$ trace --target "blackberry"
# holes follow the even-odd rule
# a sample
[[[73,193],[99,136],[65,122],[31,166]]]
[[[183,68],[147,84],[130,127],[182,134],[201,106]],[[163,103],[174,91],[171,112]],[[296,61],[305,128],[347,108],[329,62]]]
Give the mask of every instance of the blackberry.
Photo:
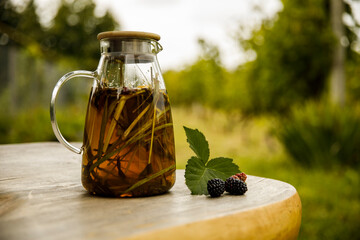
[[[236,180],[234,179],[238,179],[238,177],[234,175],[226,179],[225,184],[225,190],[226,192],[230,192],[231,186],[232,186],[234,181]]]
[[[218,178],[214,178],[216,179],[212,179],[207,182],[207,187],[208,193],[209,193],[211,197],[218,197],[222,194],[224,193],[225,189],[225,182],[222,180]]]
[[[247,186],[245,182],[241,180],[237,177],[229,177],[225,182],[225,190],[231,194],[234,195],[243,195],[247,190]]]

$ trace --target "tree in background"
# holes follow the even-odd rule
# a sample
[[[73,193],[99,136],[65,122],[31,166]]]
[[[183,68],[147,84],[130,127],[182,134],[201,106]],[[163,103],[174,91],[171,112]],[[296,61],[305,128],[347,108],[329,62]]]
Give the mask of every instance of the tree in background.
[[[24,10],[20,12],[10,1],[5,0],[0,3],[0,30],[3,36],[5,33],[12,41],[25,48],[36,57],[42,57],[55,62],[63,60],[71,62],[70,66],[87,69],[94,69],[99,59],[99,45],[96,37],[99,32],[115,30],[119,29],[119,25],[111,14],[107,10],[103,16],[95,16],[95,6],[94,1],[82,0],[71,2],[62,0],[61,4],[56,15],[52,21],[50,27],[43,27],[40,23],[39,18],[36,13],[36,7],[33,0],[30,0]]]
[[[356,19],[352,7],[353,1],[346,1],[330,0],[331,25],[336,40],[330,76],[330,96],[332,102],[343,107],[346,99],[346,78],[348,78],[348,85],[350,85],[350,92],[352,89],[354,80],[352,76],[357,75],[352,65],[354,64],[360,64],[360,59],[359,55],[360,51],[360,45],[359,36],[360,24]],[[346,61],[348,66],[348,76],[346,76],[345,65]],[[345,23],[343,20],[344,16],[347,20]]]
[[[359,49],[356,49],[360,37],[355,34],[359,29],[349,4],[345,4],[340,0],[333,1],[316,1],[326,14],[323,19],[327,36],[334,41],[329,43],[328,53],[324,55],[318,55],[325,52],[324,45],[319,44],[321,39],[325,43],[323,32],[318,28],[319,33],[313,32],[313,35],[306,35],[307,31],[302,31],[301,34],[287,37],[287,41],[296,42],[298,38],[305,37],[304,43],[318,42],[317,49],[312,48],[312,52],[306,52],[307,48],[296,49],[292,52],[303,57],[302,61],[297,62],[298,66],[294,63],[290,64],[288,69],[283,69],[283,73],[295,71],[296,75],[288,79],[288,84],[283,87],[288,87],[297,98],[297,100],[288,96],[289,103],[305,103],[292,106],[286,117],[281,119],[275,131],[280,141],[291,158],[305,166],[328,168],[342,166],[358,167],[360,163],[360,154],[359,150],[360,138],[359,104],[355,101],[349,101],[345,104],[345,68],[347,68],[349,83],[359,82],[358,76],[354,72],[359,71]],[[317,94],[308,95],[311,100],[322,95],[321,101],[308,101],[304,102],[306,94],[310,93],[316,80],[324,85]],[[304,90],[297,85],[299,80],[304,81],[313,79],[307,83],[309,88]],[[288,2],[284,0],[284,12],[290,6],[294,6],[294,1]],[[268,106],[268,111],[278,111],[276,100],[273,106]],[[258,49],[259,55],[263,55],[261,51],[269,47],[265,44]],[[280,99],[283,93],[290,90],[283,89],[278,92]],[[309,12],[315,5],[310,3],[307,7]],[[311,77],[310,72],[315,72],[318,78]],[[312,25],[304,24],[304,28],[311,29]],[[307,68],[298,68],[303,64],[308,64]],[[281,51],[281,56],[289,54]],[[322,58],[328,55],[328,60]],[[275,27],[271,32],[275,34]],[[275,64],[279,62],[275,57]],[[359,95],[353,99],[359,99]],[[263,58],[269,59],[268,55]],[[348,20],[344,21],[347,15]],[[279,20],[274,26],[281,21]]]
[[[44,49],[54,54],[50,56],[55,59],[59,57],[69,57],[75,60],[75,66],[85,69],[95,69],[99,60],[99,44],[97,40],[97,34],[104,31],[118,30],[120,26],[115,20],[111,14],[107,11],[104,16],[100,17],[94,15],[95,5],[92,1],[85,0],[75,1],[70,4],[63,0],[61,5],[51,27],[46,32],[46,36],[42,39],[41,43]]]
[[[344,106],[345,102],[345,74],[344,70],[345,54],[345,48],[342,43],[342,39],[345,35],[344,32],[345,30],[342,18],[344,11],[344,5],[343,1],[335,0],[330,1],[331,24],[332,30],[334,34],[335,40],[335,44],[333,54],[331,71],[330,72],[330,94],[332,102],[341,106]]]
[[[321,97],[326,90],[329,73],[332,68],[334,52],[336,44],[339,39],[335,38],[331,24],[330,6],[328,1],[322,0],[303,1],[297,0],[283,0],[283,9],[274,20],[265,19],[259,30],[255,30],[249,39],[240,39],[240,43],[245,50],[256,52],[256,59],[246,65],[248,70],[245,77],[250,99],[250,104],[247,111],[254,112],[286,112],[292,104],[303,102],[308,99],[315,99]],[[358,37],[354,33],[354,29],[347,28],[345,37],[348,42],[347,51],[351,51],[350,48],[354,41],[358,41]],[[346,10],[349,15],[353,16],[350,5],[346,4]]]
[[[217,47],[203,39],[199,39],[198,43],[201,50],[201,54],[196,62],[187,66],[182,71],[169,71],[163,74],[164,76],[169,94],[173,100],[174,104],[185,104],[187,105],[195,103],[215,108],[222,108],[225,100],[224,96],[225,88],[227,83],[226,70],[221,66],[220,53]]]
[[[331,64],[331,59],[334,40],[329,23],[329,15],[324,0],[314,0],[310,1],[292,0],[293,1],[283,0],[283,10],[278,14],[277,21],[265,20],[259,30],[254,31],[250,39],[245,40],[241,38],[241,44],[246,51],[253,50],[256,54],[256,60],[247,64],[248,71],[245,80],[250,99],[250,105],[247,111],[256,112],[283,112],[288,110],[288,107],[295,103],[301,102],[309,98],[317,98],[323,93]]]

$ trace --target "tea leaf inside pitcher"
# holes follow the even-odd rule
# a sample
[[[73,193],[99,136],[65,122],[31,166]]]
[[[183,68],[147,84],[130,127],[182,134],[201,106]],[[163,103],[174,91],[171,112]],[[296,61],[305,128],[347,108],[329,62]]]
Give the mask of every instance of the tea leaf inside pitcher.
[[[118,89],[106,88],[94,89],[94,93],[89,102],[90,106],[88,110],[84,136],[83,177],[83,182],[87,189],[96,189],[106,195],[141,195],[149,191],[161,191],[162,186],[167,189],[173,184],[173,177],[175,169],[175,160],[173,128],[170,107],[166,91],[160,91],[158,85],[155,80],[155,86],[132,89],[125,88],[119,93]]]

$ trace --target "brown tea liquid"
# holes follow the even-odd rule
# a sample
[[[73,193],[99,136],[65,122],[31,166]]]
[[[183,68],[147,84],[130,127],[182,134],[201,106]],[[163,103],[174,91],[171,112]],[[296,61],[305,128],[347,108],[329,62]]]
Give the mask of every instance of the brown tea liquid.
[[[82,170],[82,185],[92,194],[117,197],[134,196],[143,196],[154,195],[166,192],[172,187],[175,181],[175,151],[172,118],[168,97],[166,93],[162,91],[155,92],[150,88],[125,89],[120,90],[112,88],[97,88],[92,90],[87,111],[84,135]]]

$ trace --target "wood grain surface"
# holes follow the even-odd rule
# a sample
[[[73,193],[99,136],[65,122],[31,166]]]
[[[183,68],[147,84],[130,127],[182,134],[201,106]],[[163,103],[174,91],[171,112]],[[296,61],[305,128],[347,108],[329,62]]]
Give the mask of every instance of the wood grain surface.
[[[36,143],[0,145],[0,240],[44,239],[196,239],[296,239],[299,231],[301,220],[301,201],[295,188],[289,184],[275,180],[253,176],[249,176],[247,182],[249,191],[243,196],[232,196],[226,194],[219,198],[212,198],[205,196],[192,196],[184,183],[184,170],[177,170],[177,178],[175,186],[168,193],[163,195],[143,198],[127,198],[123,199],[95,197],[88,194],[80,184],[81,156],[69,151],[58,143],[49,143]]]

